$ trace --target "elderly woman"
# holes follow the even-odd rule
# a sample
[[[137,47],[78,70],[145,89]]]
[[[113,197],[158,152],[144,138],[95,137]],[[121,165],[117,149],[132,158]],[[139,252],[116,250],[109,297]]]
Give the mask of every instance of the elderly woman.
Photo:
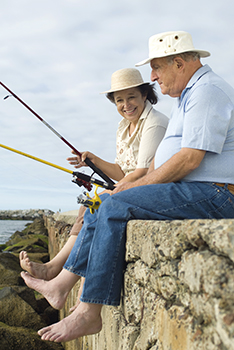
[[[81,159],[77,156],[68,158],[69,162],[77,168],[85,166],[84,159],[87,157],[99,168],[107,175],[119,183],[124,182],[132,182],[145,175],[148,171],[153,160],[155,152],[165,133],[169,119],[161,113],[152,108],[152,104],[157,104],[157,98],[152,85],[144,82],[139,71],[133,68],[119,70],[113,73],[111,81],[111,89],[104,92],[109,100],[115,104],[119,113],[124,118],[120,121],[117,133],[117,154],[115,163],[109,163],[89,152],[84,152]],[[66,244],[60,252],[49,262],[45,264],[37,264],[29,260],[26,252],[20,252],[21,267],[38,279],[36,279],[26,273],[21,274],[28,286],[41,292],[55,308],[62,308],[73,283],[73,277],[69,283],[65,283],[66,289],[65,294],[55,287],[58,280],[62,281],[61,277],[64,271],[69,272],[62,268],[70,253],[74,245],[78,234],[81,229],[83,222],[83,215],[85,208],[81,207],[79,215],[76,222],[73,227],[69,238]],[[80,335],[74,332],[66,338],[56,340],[64,341],[73,339]],[[104,201],[108,194],[104,194],[100,196]],[[75,272],[75,281],[80,278]],[[92,216],[94,221],[97,214],[97,213]],[[45,340],[55,340],[49,337]]]
[[[164,115],[153,108],[152,105],[157,103],[157,97],[154,91],[153,85],[144,82],[140,73],[136,68],[127,68],[116,71],[112,74],[111,83],[111,89],[104,92],[109,100],[116,105],[118,112],[124,118],[120,121],[117,133],[117,154],[115,163],[109,163],[89,152],[84,152],[81,160],[79,156],[69,157],[68,161],[77,168],[87,165],[83,160],[87,157],[99,168],[107,175],[119,183],[124,182],[132,182],[145,175],[149,168],[157,148],[165,133],[169,119]],[[68,241],[58,254],[50,261],[44,264],[39,264],[31,261],[25,251],[20,252],[20,261],[21,267],[35,277],[40,279],[49,280],[58,275],[70,253],[78,234],[82,227],[83,221],[83,216],[86,208],[81,206],[78,217],[71,231]]]

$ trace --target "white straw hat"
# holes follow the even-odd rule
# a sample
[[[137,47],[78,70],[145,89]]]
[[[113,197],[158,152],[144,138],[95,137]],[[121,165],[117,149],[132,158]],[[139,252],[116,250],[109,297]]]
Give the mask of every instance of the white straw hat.
[[[101,93],[101,94],[114,92],[139,86],[146,83],[144,82],[140,73],[137,69],[133,68],[127,68],[116,71],[112,74],[111,81],[111,89],[107,91]]]
[[[170,31],[172,32],[167,32],[155,35],[150,37],[149,42],[149,58],[146,59],[134,65],[139,66],[149,63],[152,59],[164,57],[172,55],[177,54],[193,51],[194,52],[198,52],[200,55],[200,57],[207,57],[211,55],[208,51],[200,50],[194,48],[191,35],[189,33],[182,31]]]

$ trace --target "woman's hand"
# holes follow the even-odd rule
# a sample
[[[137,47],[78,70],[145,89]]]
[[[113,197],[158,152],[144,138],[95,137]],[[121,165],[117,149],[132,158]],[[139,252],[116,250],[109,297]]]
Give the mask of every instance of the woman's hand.
[[[81,157],[78,155],[73,151],[72,150],[73,155],[74,153],[75,155],[76,156],[67,158],[68,162],[76,168],[80,168],[88,165],[83,161],[87,158],[89,158],[94,164],[96,156],[90,152],[86,151],[87,152],[81,152]]]

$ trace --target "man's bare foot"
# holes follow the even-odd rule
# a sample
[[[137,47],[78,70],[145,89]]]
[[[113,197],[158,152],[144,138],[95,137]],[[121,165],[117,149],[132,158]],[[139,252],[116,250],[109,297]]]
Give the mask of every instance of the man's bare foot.
[[[69,309],[70,314],[71,313],[79,306],[80,302],[79,298],[78,297],[76,304]]]
[[[102,305],[98,304],[89,304],[81,302],[79,306],[75,310],[73,313],[59,322],[52,325],[44,328],[38,331],[38,333],[41,337],[42,341],[43,340],[58,342],[66,342],[87,335],[95,334],[101,331],[102,326],[101,311]]]
[[[48,264],[42,264],[30,261],[30,260],[26,251],[21,251],[19,255],[20,263],[22,269],[30,273],[30,275],[31,275],[39,279],[48,280],[49,280],[55,277],[56,275],[51,271],[47,265]]]
[[[61,286],[61,278],[59,281],[58,277],[49,281],[46,281],[41,279],[37,279],[32,276],[27,272],[21,272],[21,276],[24,280],[27,286],[35,290],[44,296],[52,307],[56,309],[62,309],[65,303],[68,294],[71,288],[70,288],[68,284],[64,281],[64,285],[62,284]],[[75,275],[77,278],[79,277]],[[69,273],[71,272],[66,271]]]
[[[72,307],[69,310],[70,314],[72,312],[79,306],[80,302],[80,298],[82,293],[85,280],[85,278],[83,277],[81,277],[81,281],[78,293],[77,300],[76,304]]]

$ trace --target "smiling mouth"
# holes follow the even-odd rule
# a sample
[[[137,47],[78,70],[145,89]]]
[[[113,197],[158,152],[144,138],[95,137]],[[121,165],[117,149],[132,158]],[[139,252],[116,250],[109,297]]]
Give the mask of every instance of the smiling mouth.
[[[127,114],[133,114],[137,108],[136,106],[134,109],[128,110],[123,111]]]

